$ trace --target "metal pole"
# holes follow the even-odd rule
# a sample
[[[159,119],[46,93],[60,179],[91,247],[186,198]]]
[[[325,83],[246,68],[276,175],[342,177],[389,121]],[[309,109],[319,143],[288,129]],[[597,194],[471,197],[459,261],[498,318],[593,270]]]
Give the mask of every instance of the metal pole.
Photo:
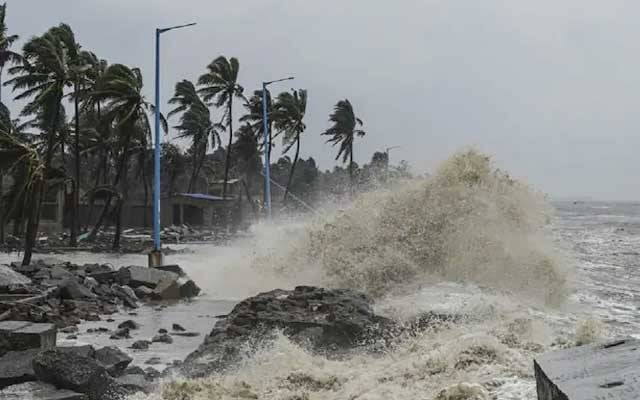
[[[267,89],[267,83],[263,82],[262,102],[263,114],[263,123],[264,145],[264,174],[265,206],[267,210],[267,216],[270,221],[272,217],[271,200],[270,175],[270,168],[268,156],[271,146],[269,139],[268,124],[267,99],[268,94]]]
[[[156,46],[155,69],[155,134],[154,169],[153,217],[154,243],[154,249],[157,253],[161,250],[160,227],[160,164],[161,151],[160,134],[160,38],[161,30],[156,28]]]

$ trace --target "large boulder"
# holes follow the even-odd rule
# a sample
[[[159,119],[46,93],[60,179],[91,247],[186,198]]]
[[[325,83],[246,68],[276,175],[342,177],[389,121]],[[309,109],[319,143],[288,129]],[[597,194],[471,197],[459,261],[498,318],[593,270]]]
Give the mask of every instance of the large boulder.
[[[77,278],[73,277],[64,280],[60,285],[60,297],[63,299],[73,300],[92,299],[97,296],[88,288],[78,282]]]
[[[358,346],[367,338],[378,335],[385,330],[395,326],[391,320],[374,314],[370,299],[362,293],[347,289],[330,290],[316,287],[300,286],[291,291],[278,289],[249,298],[236,305],[230,314],[219,320],[201,346],[187,357],[181,370],[188,376],[202,376],[231,367],[241,358],[240,349],[248,342],[256,340],[268,340],[270,332],[277,328],[294,341],[306,346],[311,350],[325,352],[329,351],[338,352]]]
[[[151,289],[155,289],[161,281],[174,281],[178,279],[178,274],[172,272],[159,270],[160,269],[138,266],[122,267],[118,272],[118,280],[121,285],[127,285],[135,289],[140,286],[145,286]]]
[[[113,346],[110,346],[99,349],[95,351],[95,359],[104,367],[110,375],[115,377],[120,376],[131,362],[132,358],[118,348]]]
[[[42,351],[33,359],[33,367],[37,377],[41,381],[52,384],[58,388],[71,390],[86,394],[89,400],[119,400],[125,397],[126,391],[108,374],[107,370],[94,359],[80,356],[72,352],[65,352],[57,349]]]
[[[0,388],[5,388],[5,387],[21,383],[36,380],[35,372],[34,372],[32,364],[34,357],[42,350],[38,349],[28,349],[30,350],[8,352],[4,356],[0,357]]]

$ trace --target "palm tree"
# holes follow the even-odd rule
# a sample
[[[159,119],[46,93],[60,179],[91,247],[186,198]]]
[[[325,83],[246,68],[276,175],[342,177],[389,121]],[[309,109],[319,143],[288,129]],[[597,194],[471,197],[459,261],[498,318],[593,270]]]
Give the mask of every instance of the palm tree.
[[[339,151],[335,159],[338,160],[342,155],[342,162],[344,163],[349,159],[349,173],[352,189],[354,184],[353,164],[353,147],[355,136],[362,137],[365,135],[365,131],[357,128],[363,126],[362,120],[356,117],[352,106],[349,100],[345,99],[338,102],[334,107],[334,111],[330,116],[328,120],[334,124],[321,135],[331,136],[326,143],[332,143],[333,146],[340,144]]]
[[[18,53],[11,51],[12,45],[19,39],[19,35],[7,35],[7,28],[5,20],[7,7],[6,3],[3,3],[0,7],[0,102],[2,99],[2,74],[7,63],[17,63],[21,61],[21,57]]]
[[[145,98],[142,93],[143,85],[143,80],[141,72],[138,68],[132,68],[119,64],[113,64],[108,67],[93,94],[93,101],[106,103],[105,118],[116,130],[118,135],[115,152],[119,156],[116,168],[116,174],[111,189],[111,193],[107,195],[105,205],[98,221],[89,235],[90,239],[94,239],[105,218],[114,197],[113,193],[119,190],[120,196],[116,209],[116,233],[113,244],[114,249],[119,248],[120,241],[122,210],[127,198],[127,178],[132,146],[146,146],[150,141],[152,131],[149,119],[149,112],[155,112],[155,108]],[[162,127],[167,131],[166,120],[161,116]]]
[[[174,127],[180,132],[177,138],[190,138],[192,143],[191,151],[192,159],[192,172],[187,191],[192,192],[206,156],[207,151],[210,141],[212,150],[221,143],[218,131],[220,124],[212,124],[210,116],[210,112],[206,104],[199,96],[193,83],[187,80],[184,80],[176,84],[174,97],[168,103],[177,105],[174,109],[168,113],[169,117],[181,113],[180,124]]]
[[[237,165],[238,172],[244,175],[243,184],[247,199],[251,205],[254,213],[258,214],[251,193],[252,183],[260,170],[260,152],[257,138],[254,129],[248,124],[244,124],[236,133],[237,139],[233,146]]]
[[[12,85],[14,91],[22,91],[14,98],[18,100],[31,99],[21,112],[22,116],[35,116],[39,127],[43,128],[43,132],[46,136],[45,154],[42,166],[42,178],[37,180],[30,190],[39,190],[41,193],[34,193],[30,198],[39,204],[30,204],[30,212],[36,212],[35,216],[30,214],[26,241],[27,247],[35,241],[40,217],[40,203],[44,197],[48,180],[53,176],[53,157],[57,135],[60,131],[64,110],[61,104],[64,94],[65,87],[69,85],[70,79],[68,57],[69,50],[61,39],[61,32],[68,29],[63,25],[50,29],[41,36],[29,40],[23,47],[22,64],[13,67],[8,71],[15,76],[4,84]]]
[[[284,133],[283,141],[284,149],[283,154],[288,153],[295,144],[296,148],[294,159],[292,163],[282,204],[286,204],[287,198],[289,193],[297,163],[299,158],[300,144],[300,135],[305,131],[306,126],[303,120],[306,112],[307,96],[307,91],[303,89],[292,93],[284,92],[279,95],[276,102],[274,114],[275,114],[275,124],[276,128]]]
[[[226,155],[223,191],[222,195],[225,199],[227,190],[228,176],[232,150],[231,146],[233,138],[233,98],[236,97],[246,100],[243,95],[244,88],[237,83],[239,71],[239,61],[235,58],[228,59],[224,56],[220,56],[213,61],[207,66],[208,72],[199,77],[198,84],[202,86],[199,92],[203,97],[204,101],[211,102],[217,107],[222,107],[226,105],[227,110],[224,115],[223,120],[227,125],[229,133],[229,138]]]
[[[249,100],[244,104],[248,114],[243,115],[240,119],[241,122],[249,123],[251,127],[259,138],[264,138],[263,107],[263,94],[262,90],[256,90]],[[269,91],[267,91],[267,115],[269,116],[268,123],[268,128],[269,142],[271,145],[267,151],[266,156],[267,160],[270,164],[271,156],[271,151],[274,145],[274,139],[280,134],[277,130],[274,135],[273,128],[274,120],[278,116],[271,112],[273,107],[271,96]],[[260,147],[264,148],[266,144],[265,144],[263,139]]]

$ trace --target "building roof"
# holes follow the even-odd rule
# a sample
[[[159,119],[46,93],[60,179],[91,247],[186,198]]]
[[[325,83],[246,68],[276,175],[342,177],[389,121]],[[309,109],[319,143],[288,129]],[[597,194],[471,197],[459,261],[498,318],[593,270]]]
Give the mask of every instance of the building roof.
[[[190,198],[195,199],[213,201],[221,201],[225,200],[223,197],[219,196],[197,193],[179,193],[178,196]]]

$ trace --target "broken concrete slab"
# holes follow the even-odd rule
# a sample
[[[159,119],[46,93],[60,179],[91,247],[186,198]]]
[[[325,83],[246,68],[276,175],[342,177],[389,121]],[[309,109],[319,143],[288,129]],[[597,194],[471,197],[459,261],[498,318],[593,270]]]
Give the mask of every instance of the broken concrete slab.
[[[539,400],[628,400],[640,398],[640,340],[629,338],[582,346],[551,352],[534,359],[534,366]]]
[[[0,341],[5,345],[7,350],[17,351],[31,349],[35,348],[40,349],[49,349],[55,347],[57,331],[55,325],[46,323],[35,323],[23,321],[2,321],[0,324]]]
[[[177,280],[168,280],[164,281],[161,281],[153,291],[152,298],[159,300],[176,300],[181,298],[180,291],[180,287]]]
[[[154,268],[159,270],[171,272],[176,274],[181,277],[186,276],[186,274],[182,268],[178,265],[163,265],[161,266],[154,267]]]
[[[58,389],[53,385],[41,382],[28,382],[10,386],[0,391],[0,398],[4,400],[23,400],[27,399],[32,400],[84,400],[86,395],[69,390],[63,389]]]
[[[38,349],[30,349],[28,350],[7,352],[4,356],[0,357],[0,388],[3,388],[25,382],[33,381],[37,380],[32,364],[34,357],[42,350]]]
[[[85,345],[81,346],[75,346],[57,347],[56,349],[66,353],[72,353],[81,357],[95,358],[96,351],[92,345]]]
[[[60,297],[63,299],[77,300],[82,299],[91,299],[97,297],[90,289],[79,283],[75,277],[73,277],[63,281],[60,286]]]

